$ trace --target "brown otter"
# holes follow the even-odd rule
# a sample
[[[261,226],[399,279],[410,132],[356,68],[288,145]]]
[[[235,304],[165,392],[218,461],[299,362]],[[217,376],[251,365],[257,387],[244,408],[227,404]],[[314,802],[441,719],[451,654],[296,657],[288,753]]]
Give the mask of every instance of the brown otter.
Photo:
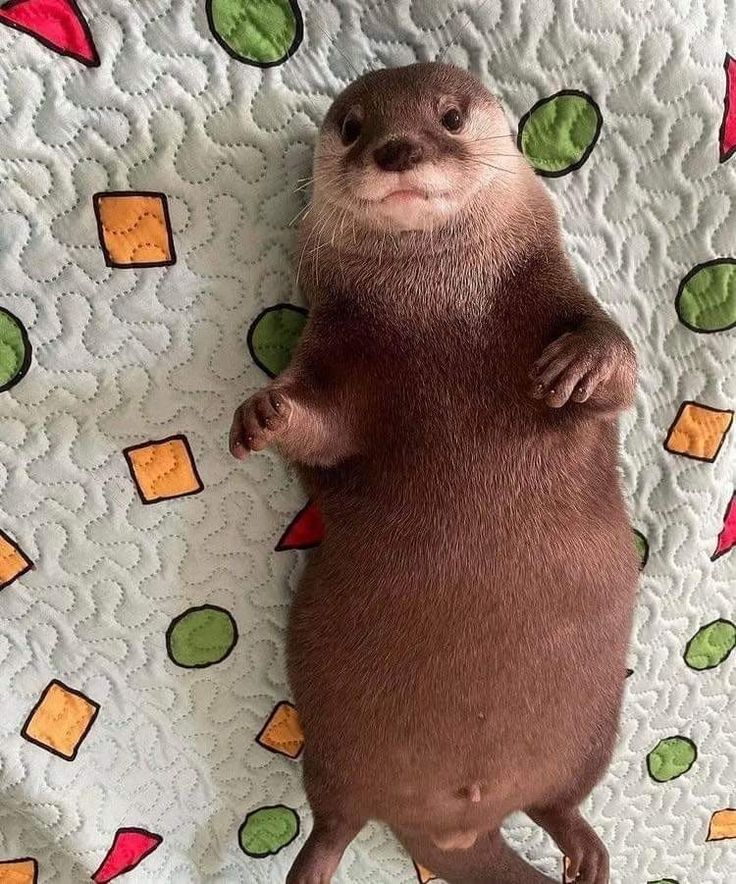
[[[314,193],[303,231],[299,278],[311,307],[307,328],[289,369],[236,410],[230,446],[237,458],[274,443],[298,466],[325,516],[326,540],[311,554],[292,608],[288,636],[289,676],[306,735],[304,778],[315,824],[288,877],[289,884],[328,884],[347,845],[369,818],[387,822],[418,862],[453,884],[531,884],[549,881],[507,847],[498,830],[508,813],[523,810],[551,835],[570,860],[569,875],[587,884],[608,882],[607,850],[577,809],[606,769],[616,736],[638,565],[618,481],[616,413],[632,403],[636,359],[628,339],[577,280],[563,249],[556,214],[543,186],[516,149],[499,104],[473,76],[447,65],[424,64],[369,73],[345,89],[327,113],[316,152]]]

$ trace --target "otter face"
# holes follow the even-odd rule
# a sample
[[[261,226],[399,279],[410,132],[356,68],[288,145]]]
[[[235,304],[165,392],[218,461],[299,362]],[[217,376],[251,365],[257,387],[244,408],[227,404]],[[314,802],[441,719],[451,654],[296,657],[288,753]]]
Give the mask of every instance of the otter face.
[[[333,103],[322,126],[315,162],[315,202],[323,209],[331,207],[351,213],[354,218],[371,226],[418,230],[439,227],[466,206],[482,188],[505,185],[522,163],[499,102],[471,74],[449,65],[430,63],[372,72],[355,81]]]

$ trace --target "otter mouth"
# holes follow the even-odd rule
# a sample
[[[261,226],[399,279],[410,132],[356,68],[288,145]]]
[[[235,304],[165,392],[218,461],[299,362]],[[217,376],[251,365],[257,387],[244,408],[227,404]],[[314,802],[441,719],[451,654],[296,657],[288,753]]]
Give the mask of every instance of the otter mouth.
[[[419,202],[425,204],[443,201],[452,195],[448,190],[435,190],[417,186],[403,185],[384,193],[365,200],[366,203],[377,205],[396,205]]]
[[[359,214],[364,213],[366,218],[408,229],[417,229],[437,223],[438,219],[448,217],[456,201],[453,192],[447,188],[447,182],[421,181],[404,180],[391,182],[369,182],[369,186],[354,188],[353,194]]]
[[[416,200],[427,201],[437,195],[431,194],[421,189],[413,188],[402,188],[390,192],[379,199],[379,202],[384,204],[388,202],[404,202]]]

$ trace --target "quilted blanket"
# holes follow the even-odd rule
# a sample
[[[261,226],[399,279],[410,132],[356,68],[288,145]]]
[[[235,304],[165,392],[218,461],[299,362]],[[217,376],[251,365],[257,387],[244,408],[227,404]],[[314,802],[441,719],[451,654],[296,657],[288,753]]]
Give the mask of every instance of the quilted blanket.
[[[358,71],[444,56],[478,74],[501,97],[524,152],[555,195],[570,251],[583,279],[635,340],[642,369],[637,404],[621,423],[623,477],[643,569],[620,740],[611,770],[585,809],[611,850],[614,883],[726,884],[736,879],[736,693],[734,599],[736,520],[733,410],[736,403],[736,158],[736,10],[730,0],[141,0],[8,0],[0,13],[0,882],[134,882],[281,882],[311,823],[300,780],[301,732],[285,679],[282,631],[305,548],[320,543],[322,521],[278,457],[266,452],[240,465],[227,454],[226,435],[234,406],[285,365],[305,320],[291,266],[317,125],[333,97]],[[430,880],[380,827],[372,825],[351,846],[336,880],[380,884]],[[563,859],[546,837],[522,817],[507,824],[510,840],[546,872],[560,876]]]

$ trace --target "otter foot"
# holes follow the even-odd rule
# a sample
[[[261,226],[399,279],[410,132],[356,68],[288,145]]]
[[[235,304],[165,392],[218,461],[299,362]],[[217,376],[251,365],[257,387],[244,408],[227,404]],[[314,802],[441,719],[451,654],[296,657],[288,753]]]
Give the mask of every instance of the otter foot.
[[[290,402],[284,395],[272,389],[267,389],[257,393],[241,405],[235,412],[230,432],[230,452],[239,459],[244,459],[250,451],[259,451],[272,444],[287,427],[291,410]]]
[[[584,820],[577,810],[572,811],[555,809],[530,812],[529,816],[549,833],[566,858],[565,869],[565,880],[577,884],[609,884],[609,860],[606,848],[591,826]]]
[[[340,862],[341,852],[336,850],[329,844],[321,844],[319,840],[313,841],[311,836],[298,855],[286,879],[286,884],[329,884]]]
[[[286,884],[331,884],[333,877],[333,873],[326,867],[323,869],[313,865],[309,865],[302,868],[292,867],[286,878]]]
[[[360,826],[350,826],[342,822],[331,822],[329,823],[316,824],[312,832],[297,856],[286,879],[286,884],[330,884],[340,862],[345,849],[359,830]]]
[[[531,370],[532,394],[536,399],[544,399],[550,407],[559,408],[569,402],[584,403],[612,377],[622,357],[620,342],[610,334],[590,332],[569,332],[559,337],[546,348]]]

